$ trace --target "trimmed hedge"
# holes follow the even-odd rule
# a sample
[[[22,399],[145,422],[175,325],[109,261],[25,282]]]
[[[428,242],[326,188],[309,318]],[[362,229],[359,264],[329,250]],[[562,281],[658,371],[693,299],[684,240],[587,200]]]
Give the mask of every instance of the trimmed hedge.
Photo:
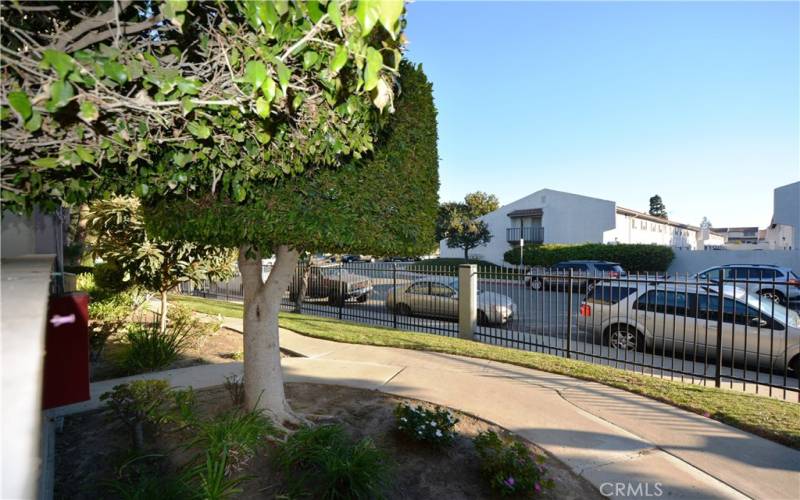
[[[604,260],[618,263],[628,272],[636,273],[655,272],[664,273],[674,258],[674,252],[670,247],[650,244],[608,244],[589,243],[576,245],[556,244],[525,246],[523,259],[525,265],[550,267],[561,261],[574,260]],[[509,263],[519,265],[519,249],[513,248],[504,253],[504,260]]]

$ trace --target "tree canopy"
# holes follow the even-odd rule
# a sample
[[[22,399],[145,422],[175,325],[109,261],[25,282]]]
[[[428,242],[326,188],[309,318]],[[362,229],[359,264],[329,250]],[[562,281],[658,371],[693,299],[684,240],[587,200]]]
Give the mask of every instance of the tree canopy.
[[[657,194],[650,198],[649,202],[650,206],[649,210],[649,214],[653,216],[662,218],[667,220],[668,214],[666,208],[660,196]]]
[[[491,234],[486,223],[476,219],[499,208],[499,202],[496,196],[479,191],[465,195],[464,202],[447,202],[440,204],[437,215],[436,229],[437,240],[447,239],[447,245],[451,248],[464,248],[464,259],[468,259],[469,250],[490,242],[492,238]]]
[[[255,188],[312,169],[337,166],[370,151],[386,111],[392,109],[402,45],[403,1],[341,0],[298,2],[213,2],[178,0],[152,1],[119,0],[114,2],[13,2],[4,7],[1,24],[3,73],[0,115],[3,131],[0,149],[4,166],[1,179],[3,208],[18,211],[78,204],[88,199],[116,194],[195,196],[218,195],[235,202],[243,202]]]
[[[395,111],[378,135],[373,155],[346,163],[342,168],[318,170],[314,174],[283,179],[273,184],[264,184],[254,190],[254,196],[245,204],[229,200],[161,200],[148,208],[148,223],[160,234],[222,246],[250,245],[267,250],[278,244],[287,244],[316,252],[360,252],[378,255],[408,255],[429,250],[434,241],[437,191],[439,186],[436,115],[431,86],[421,68],[404,62],[399,67],[400,91],[395,103]]]

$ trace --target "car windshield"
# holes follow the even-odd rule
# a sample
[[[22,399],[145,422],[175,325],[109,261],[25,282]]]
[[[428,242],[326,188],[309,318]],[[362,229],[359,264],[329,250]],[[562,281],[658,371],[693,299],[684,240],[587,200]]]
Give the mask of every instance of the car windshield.
[[[800,328],[800,316],[797,312],[788,309],[784,306],[776,302],[766,299],[755,294],[747,294],[747,303],[751,306],[762,311],[762,312],[783,323],[788,321],[788,325],[794,328]]]
[[[600,271],[607,272],[615,272],[620,273],[624,272],[623,268],[617,264],[605,263],[601,263],[594,266]]]

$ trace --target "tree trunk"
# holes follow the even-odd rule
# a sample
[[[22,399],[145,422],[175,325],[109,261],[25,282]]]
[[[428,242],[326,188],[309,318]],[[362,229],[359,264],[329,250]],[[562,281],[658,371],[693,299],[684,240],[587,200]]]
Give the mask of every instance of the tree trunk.
[[[79,206],[77,222],[71,243],[79,245],[78,253],[75,257],[75,261],[71,264],[80,265],[85,265],[84,258],[87,248],[86,238],[87,234],[87,228],[89,216],[89,208],[88,204],[83,204]]]
[[[248,256],[248,247],[241,246],[239,256],[239,267],[242,278],[244,291],[244,366],[245,401],[246,407],[264,410],[279,425],[288,422],[296,423],[299,419],[293,414],[285,398],[282,371],[280,361],[278,316],[281,299],[289,284],[299,257],[299,252],[292,250],[288,246],[282,245],[276,248],[276,261],[266,282],[261,281],[261,254],[252,250]]]
[[[312,268],[312,262],[310,257],[307,262],[300,281],[299,286],[294,298],[294,307],[293,312],[298,313],[302,313],[302,305],[307,291],[308,283]]]
[[[468,252],[469,250],[466,246],[464,249],[464,258],[465,262],[467,262],[469,261]]]
[[[159,324],[160,333],[163,334],[166,332],[167,324],[167,291],[165,290],[160,292],[160,326]]]

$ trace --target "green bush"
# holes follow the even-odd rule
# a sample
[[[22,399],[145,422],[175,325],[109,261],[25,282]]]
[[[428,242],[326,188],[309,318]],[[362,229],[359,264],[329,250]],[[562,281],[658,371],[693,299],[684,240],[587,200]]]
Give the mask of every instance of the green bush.
[[[277,463],[288,479],[291,496],[308,496],[312,498],[335,499],[366,499],[381,498],[388,483],[389,473],[389,466],[386,455],[367,438],[353,444],[341,426],[327,425],[313,428],[303,428],[297,431],[280,447],[276,456]]]
[[[529,497],[534,496],[542,492],[543,488],[550,488],[554,486],[552,479],[546,478],[546,469],[543,464],[545,460],[543,456],[532,457],[526,446],[516,440],[506,444],[494,431],[480,432],[473,441],[481,461],[481,470],[494,492],[500,496],[514,496]]]
[[[204,449],[214,459],[224,460],[226,464],[225,471],[227,475],[238,471],[253,458],[260,447],[264,445],[268,436],[274,435],[278,432],[270,420],[260,411],[235,409],[222,413],[207,421],[199,421],[193,429],[195,436],[189,443],[190,447]]]
[[[122,355],[122,365],[129,373],[133,374],[162,369],[174,362],[183,351],[195,342],[197,333],[192,322],[176,321],[167,325],[166,332],[160,333],[159,323],[134,323],[129,325],[126,337],[128,344]]]
[[[165,380],[139,380],[115,386],[112,391],[102,394],[99,399],[104,402],[112,415],[126,426],[130,430],[134,448],[138,450],[144,447],[146,426],[150,425],[150,430],[156,431],[161,424],[166,421],[169,415],[168,404],[170,393],[169,383]]]
[[[674,251],[669,247],[660,245],[640,244],[606,244],[589,243],[576,245],[550,244],[525,246],[523,258],[525,266],[537,266],[550,267],[561,261],[574,260],[603,260],[619,263],[628,273],[666,272],[674,257]],[[511,249],[504,253],[504,260],[510,264],[519,265],[519,249]]]
[[[413,407],[404,403],[399,403],[395,410],[397,429],[412,440],[437,445],[443,445],[451,443],[455,436],[455,426],[458,421],[448,410],[436,407],[433,411],[419,406]]]
[[[125,279],[123,270],[119,266],[112,262],[104,262],[106,263],[96,264],[93,271],[96,287],[113,292],[120,292],[131,288],[131,282]]]

